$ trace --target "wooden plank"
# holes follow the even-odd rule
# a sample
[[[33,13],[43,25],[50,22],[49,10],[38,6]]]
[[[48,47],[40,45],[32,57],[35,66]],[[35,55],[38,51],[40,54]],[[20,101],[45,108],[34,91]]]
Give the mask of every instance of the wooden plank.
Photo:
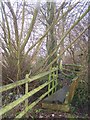
[[[70,110],[70,108],[68,104],[58,104],[46,103],[43,102],[42,104],[42,108],[44,108],[58,111],[69,112]]]
[[[70,86],[68,95],[65,101],[65,103],[70,103],[72,100],[76,89],[78,85],[79,77],[75,77],[77,78],[74,78]]]

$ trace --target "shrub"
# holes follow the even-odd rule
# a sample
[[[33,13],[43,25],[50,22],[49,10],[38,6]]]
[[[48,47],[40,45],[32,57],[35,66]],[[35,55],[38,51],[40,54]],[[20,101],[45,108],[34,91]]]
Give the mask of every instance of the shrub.
[[[79,112],[82,112],[86,114],[87,114],[88,105],[89,101],[88,90],[88,84],[84,81],[81,80],[78,85],[78,87],[75,92],[75,94],[72,101],[71,105],[76,108],[74,110],[74,111],[77,110],[79,110]],[[82,111],[80,111],[80,110],[81,110]]]

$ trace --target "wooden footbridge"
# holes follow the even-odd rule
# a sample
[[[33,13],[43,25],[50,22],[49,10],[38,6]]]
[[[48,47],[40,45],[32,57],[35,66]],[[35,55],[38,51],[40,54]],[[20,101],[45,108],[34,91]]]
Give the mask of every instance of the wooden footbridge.
[[[26,75],[25,79],[3,86],[0,87],[0,93],[2,93],[11,89],[13,89],[19,86],[24,85],[25,85],[25,94],[21,97],[14,101],[3,107],[1,107],[0,112],[0,116],[5,115],[3,114],[8,114],[8,112],[15,108],[17,106],[22,103],[24,103],[24,109],[14,116],[16,118],[21,118],[30,110],[41,101],[42,101],[42,108],[47,109],[59,110],[62,111],[69,112],[70,108],[70,104],[73,98],[76,87],[77,89],[79,78],[79,74],[81,67],[80,65],[63,65],[63,67],[60,71],[58,67],[57,68],[53,68],[48,71],[45,72],[32,77],[29,77],[29,74]],[[59,76],[62,74],[67,77],[70,78],[70,76],[65,74],[69,72],[74,73],[75,77],[73,78],[72,76],[72,79],[60,88],[60,81],[61,81]],[[34,81],[38,81],[44,78],[46,75],[48,78],[49,79],[45,80],[43,84],[33,89],[33,86],[31,91],[29,91],[29,87],[28,87],[30,83]],[[29,103],[28,99],[33,95],[35,94],[44,88],[46,87],[47,89],[47,91],[38,98],[38,99],[31,103]],[[78,68],[79,72],[75,71],[76,68],[77,70]],[[59,71],[61,72],[58,72]]]

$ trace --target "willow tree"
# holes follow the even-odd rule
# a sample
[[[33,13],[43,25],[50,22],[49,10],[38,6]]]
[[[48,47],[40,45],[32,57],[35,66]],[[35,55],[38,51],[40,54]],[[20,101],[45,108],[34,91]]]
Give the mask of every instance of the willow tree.
[[[27,44],[32,32],[34,25],[35,24],[39,9],[39,7],[40,3],[38,1],[35,8],[35,9],[33,13],[33,16],[31,20],[31,23],[30,23],[26,34],[24,38],[23,36],[24,32],[25,16],[25,1],[23,1],[22,9],[21,14],[22,12],[21,19],[22,17],[21,22],[21,26],[20,25],[18,21],[17,15],[18,11],[18,9],[16,13],[15,12],[15,11],[13,7],[10,2],[11,1],[6,1],[8,2],[1,2],[1,11],[2,17],[1,21],[2,37],[1,36],[2,44],[2,48],[4,52],[3,53],[4,59],[3,64],[4,68],[8,70],[12,73],[11,76],[7,76],[9,77],[9,80],[13,81],[14,78],[14,80],[17,79],[17,80],[21,79],[22,72],[24,61],[26,57],[26,55],[28,54],[24,53],[26,45]],[[7,12],[5,8],[6,8],[7,5],[9,11],[10,17],[9,17]],[[12,76],[12,74],[16,74],[16,76]],[[21,28],[19,31],[19,27],[22,27]],[[27,53],[30,51],[29,49]]]

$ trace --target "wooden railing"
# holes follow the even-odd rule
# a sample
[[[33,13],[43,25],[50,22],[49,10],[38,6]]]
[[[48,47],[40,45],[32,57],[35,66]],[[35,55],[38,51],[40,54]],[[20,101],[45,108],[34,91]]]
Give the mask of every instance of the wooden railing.
[[[79,75],[82,70],[83,66],[82,68],[82,65],[74,64],[63,64],[61,68],[61,70],[62,74],[68,77],[69,77],[71,76],[65,73],[65,72],[72,73],[77,76]]]
[[[74,64],[63,64],[63,69],[62,67],[63,70],[71,71],[75,73],[77,73],[77,69],[79,71],[83,68],[82,65]],[[70,70],[70,69],[71,69],[72,70]]]
[[[44,97],[46,97],[47,95],[49,96],[50,94],[54,93],[57,90],[57,85],[58,85],[57,78],[58,78],[58,68],[53,68],[46,72],[42,73],[32,77],[29,77],[29,74],[26,75],[25,79],[18,81],[14,83],[8,84],[8,85],[2,86],[0,87],[0,93],[6,92],[8,90],[15,88],[14,88],[22,85],[25,85],[25,94],[23,96],[17,99],[18,99],[8,104],[8,105],[5,106],[0,109],[0,116],[4,115],[4,114],[7,114],[7,112],[8,112],[13,109],[21,103],[25,101],[25,105],[24,105],[25,109],[22,111],[17,116],[15,116],[15,118],[22,118],[29,110],[32,109],[35,105],[38,104],[38,102],[40,102]],[[43,77],[48,76],[48,80],[47,81],[45,81],[45,83],[36,88],[35,88],[30,91],[29,92],[28,85],[29,85],[29,83],[31,83],[33,81],[41,80],[41,77],[43,81]],[[47,90],[46,93],[42,94],[38,99],[33,102],[29,105],[28,99],[29,99],[29,97],[30,97],[47,86]],[[71,84],[70,91],[66,101],[70,101],[72,98],[74,94],[74,92],[73,93],[71,89],[73,89],[73,91],[75,91],[75,89],[72,88],[76,88],[77,85],[76,85],[76,82],[74,83],[74,82]],[[78,80],[78,78],[75,78],[76,81]],[[75,87],[74,87],[74,84],[75,84]],[[68,66],[68,65],[65,65]],[[71,65],[70,66],[71,66]],[[80,67],[80,66],[79,66]],[[63,68],[63,67],[62,68]]]
[[[50,95],[50,92],[53,93],[56,91],[56,88],[58,84],[57,80],[58,74],[58,68],[55,68],[51,69],[51,70],[37,75],[30,78],[28,74],[27,74],[25,79],[18,81],[14,83],[13,83],[0,87],[0,93],[1,93],[14,88],[22,85],[25,84],[25,94],[21,97],[14,101],[10,103],[4,107],[0,109],[0,116],[4,115],[6,113],[11,110],[15,107],[19,105],[21,103],[25,101],[25,109],[18,114],[15,118],[21,118],[23,116],[31,109],[39,102],[45,97],[48,95]],[[50,78],[46,81],[45,82],[45,83],[34,89],[30,91],[28,91],[28,84],[33,81],[38,80],[39,80],[43,77],[48,75],[49,77]],[[47,92],[41,95],[37,100],[33,102],[29,105],[28,100],[29,96],[30,97],[45,87],[47,86],[48,88]]]

